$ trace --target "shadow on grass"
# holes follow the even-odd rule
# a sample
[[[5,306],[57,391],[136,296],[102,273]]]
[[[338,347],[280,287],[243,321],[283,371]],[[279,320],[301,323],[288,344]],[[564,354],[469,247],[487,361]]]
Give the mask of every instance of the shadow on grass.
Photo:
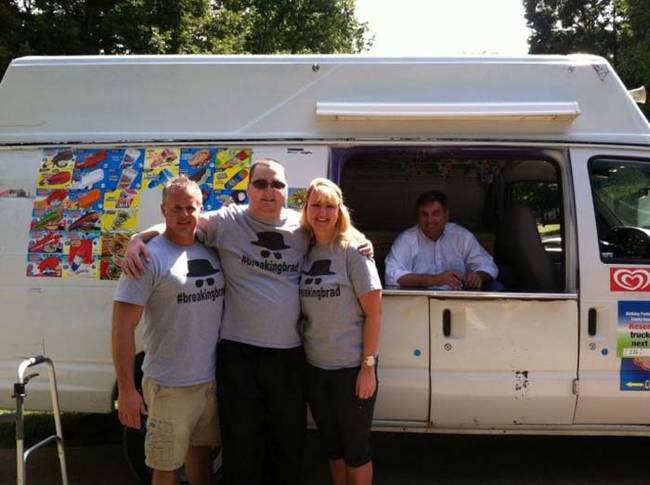
[[[105,444],[119,444],[121,440],[121,426],[115,414],[98,414],[62,413],[62,420],[63,435],[67,446],[75,446]],[[54,419],[51,413],[43,412],[29,412],[25,418],[25,446],[30,446],[50,435],[55,433]],[[0,423],[0,448],[15,448],[15,423]]]

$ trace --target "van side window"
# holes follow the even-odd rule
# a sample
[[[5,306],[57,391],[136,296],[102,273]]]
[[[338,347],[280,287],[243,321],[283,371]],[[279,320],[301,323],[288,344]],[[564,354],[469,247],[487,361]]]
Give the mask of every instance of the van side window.
[[[416,224],[415,201],[426,190],[440,190],[448,196],[451,221],[470,231],[493,258],[499,270],[498,280],[506,292],[553,293],[566,291],[566,254],[563,233],[563,205],[559,164],[538,152],[486,151],[479,148],[459,150],[433,147],[353,147],[333,150],[334,179],[338,177],[356,225],[372,241],[375,248],[375,260],[382,277],[384,272],[384,260],[396,238]]]
[[[511,190],[511,197],[514,204],[528,207],[534,216],[540,238],[546,252],[560,260],[559,255],[563,250],[561,224],[562,220],[560,203],[561,199],[558,183],[554,182],[526,181],[512,183]]]
[[[605,263],[630,263],[639,264],[650,263],[650,162],[637,160],[617,160],[602,158],[591,160],[589,164],[590,178],[594,202],[601,260]]]

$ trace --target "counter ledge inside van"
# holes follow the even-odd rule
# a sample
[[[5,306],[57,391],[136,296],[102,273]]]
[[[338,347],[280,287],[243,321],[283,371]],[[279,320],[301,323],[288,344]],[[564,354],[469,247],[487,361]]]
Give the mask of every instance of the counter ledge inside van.
[[[383,295],[395,295],[412,296],[421,295],[439,298],[472,299],[519,299],[542,300],[574,300],[578,298],[577,293],[536,293],[506,292],[499,292],[452,290],[440,290],[421,288],[410,288],[394,286],[385,286],[382,292]]]

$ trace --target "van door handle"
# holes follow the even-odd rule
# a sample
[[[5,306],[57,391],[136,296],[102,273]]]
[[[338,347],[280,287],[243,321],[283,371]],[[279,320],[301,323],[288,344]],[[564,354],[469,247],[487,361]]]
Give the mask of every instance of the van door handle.
[[[588,311],[588,335],[591,336],[595,336],[597,331],[597,312],[595,308],[590,308]]]
[[[450,337],[451,333],[451,311],[448,309],[444,309],[443,312],[443,333],[444,337]]]

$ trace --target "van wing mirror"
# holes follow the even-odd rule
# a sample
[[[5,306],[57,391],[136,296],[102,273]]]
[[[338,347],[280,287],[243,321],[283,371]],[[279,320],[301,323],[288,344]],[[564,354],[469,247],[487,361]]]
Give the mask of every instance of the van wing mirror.
[[[641,87],[633,89],[628,90],[629,93],[634,101],[639,104],[645,104],[647,99],[645,86],[641,86]]]

